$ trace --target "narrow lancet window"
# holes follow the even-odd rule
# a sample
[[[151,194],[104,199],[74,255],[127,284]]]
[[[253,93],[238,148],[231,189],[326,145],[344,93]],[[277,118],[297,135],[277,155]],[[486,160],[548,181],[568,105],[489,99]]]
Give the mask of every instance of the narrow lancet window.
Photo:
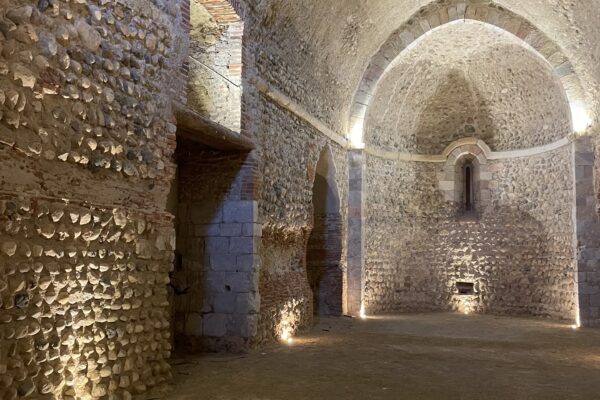
[[[470,163],[466,163],[464,169],[464,179],[465,185],[464,190],[465,190],[463,198],[464,198],[464,210],[467,212],[473,211],[474,207],[473,206],[473,165]]]

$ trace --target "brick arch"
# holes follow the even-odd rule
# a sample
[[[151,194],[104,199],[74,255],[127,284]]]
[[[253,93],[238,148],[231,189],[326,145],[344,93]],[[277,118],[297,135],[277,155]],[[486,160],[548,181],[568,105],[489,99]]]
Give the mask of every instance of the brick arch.
[[[243,21],[245,17],[245,10],[241,0],[191,0],[203,5],[209,13],[210,13],[217,23],[222,24],[228,24]]]
[[[526,19],[492,2],[447,0],[447,1],[431,3],[422,8],[390,35],[387,40],[370,60],[355,94],[350,113],[346,134],[354,146],[362,144],[364,137],[364,124],[368,108],[375,93],[378,84],[393,65],[395,60],[421,37],[432,30],[460,20],[469,20],[478,21],[501,29],[515,36],[539,53],[551,66],[555,75],[559,78],[570,104],[582,108],[585,103],[585,95],[579,79],[572,64],[559,46]]]

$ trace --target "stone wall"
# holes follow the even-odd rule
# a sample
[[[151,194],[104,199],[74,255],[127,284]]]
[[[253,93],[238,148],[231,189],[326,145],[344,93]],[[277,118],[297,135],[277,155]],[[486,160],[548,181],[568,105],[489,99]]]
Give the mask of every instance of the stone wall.
[[[0,2],[0,183],[2,194],[0,225],[1,264],[0,271],[0,390],[7,399],[26,397],[73,399],[78,398],[102,398],[110,392],[123,399],[162,383],[171,376],[167,361],[171,351],[167,294],[168,272],[172,267],[174,243],[173,218],[164,211],[174,166],[170,158],[175,147],[175,129],[171,114],[171,98],[184,88],[171,72],[179,70],[184,52],[178,1],[66,2],[4,0]]]
[[[259,203],[259,217],[263,227],[259,291],[261,295],[261,308],[257,340],[262,341],[279,336],[283,330],[294,332],[299,329],[308,327],[312,319],[312,298],[306,272],[306,250],[313,219],[312,190],[318,160],[322,150],[326,145],[330,146],[335,166],[337,190],[340,198],[342,221],[347,217],[345,209],[347,189],[346,150],[330,140],[300,118],[249,87],[245,95],[245,108],[255,110],[252,114],[262,116],[249,122],[248,130],[253,133],[260,148],[259,169],[264,180]],[[346,270],[345,251],[344,246],[340,265],[344,276]],[[346,236],[346,230],[343,226],[342,237]]]
[[[232,16],[224,22],[214,16],[201,4],[195,0],[191,0],[190,8],[190,45],[188,66],[189,70],[187,104],[189,108],[202,114],[214,121],[235,131],[240,131],[242,84],[241,80],[242,64],[242,43],[244,24],[232,9]]]
[[[365,142],[386,150],[422,154],[439,154],[454,141],[466,137],[476,137],[484,141],[495,151],[523,149],[549,144],[568,135],[571,130],[569,105],[559,78],[552,70],[546,61],[521,44],[518,38],[506,32],[491,29],[481,23],[465,22],[444,27],[423,37],[417,46],[405,51],[398,63],[385,74],[373,95],[365,128]],[[459,51],[453,48],[454,43],[463,43]]]
[[[507,159],[490,162],[488,168],[492,175],[489,183],[491,199],[477,220],[461,219],[453,202],[445,201],[435,177],[442,172],[441,164],[386,161],[369,155],[367,162],[366,228],[365,300],[367,312],[455,310],[517,315],[533,315],[574,320],[576,312],[575,268],[573,246],[571,150],[568,146],[555,151],[527,158]],[[455,282],[473,283],[474,295],[459,295]]]
[[[578,295],[580,314],[580,321],[583,326],[596,327],[600,326],[600,222],[598,214],[598,191],[598,176],[597,167],[598,153],[597,138],[584,137],[577,139],[573,146],[574,156],[575,196],[576,224],[575,237],[577,253]]]
[[[2,274],[0,278],[1,306],[0,393],[5,393],[5,398],[23,398],[30,395],[51,395],[55,398],[100,398],[110,393],[125,399],[164,382],[171,376],[167,360],[170,355],[170,320],[167,305],[167,283],[175,243],[171,219],[165,216],[148,214],[123,208],[105,208],[85,203],[78,203],[36,197],[3,195],[0,205],[0,221],[3,227],[0,237]]]
[[[256,222],[257,212],[253,194],[244,190],[248,172],[253,166],[252,156],[247,153],[229,153],[212,150],[190,142],[181,141],[177,159],[178,168],[177,257],[181,258],[172,276],[174,321],[178,351],[190,350],[227,350],[238,351],[247,347],[256,333],[257,315],[259,307],[258,280],[258,250],[262,227]]]

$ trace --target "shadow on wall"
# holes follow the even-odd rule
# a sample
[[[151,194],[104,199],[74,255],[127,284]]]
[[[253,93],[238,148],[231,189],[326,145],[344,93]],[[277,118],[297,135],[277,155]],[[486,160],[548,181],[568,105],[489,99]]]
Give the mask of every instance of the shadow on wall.
[[[243,169],[249,153],[232,153],[215,150],[199,144],[179,139],[177,150],[178,171],[176,224],[177,228],[177,245],[175,265],[171,278],[172,295],[171,300],[174,335],[176,350],[211,350],[227,346],[210,342],[211,338],[234,336],[226,323],[216,325],[215,320],[236,316],[237,292],[251,292],[251,287],[239,287],[246,285],[246,278],[237,273],[240,255],[237,248],[251,239],[245,232],[245,225],[227,210],[242,212],[240,207],[243,188]],[[245,252],[252,253],[251,248]],[[212,322],[207,324],[207,318]]]
[[[466,137],[476,137],[488,143],[492,143],[495,132],[493,122],[479,92],[468,82],[462,70],[453,69],[449,71],[445,77],[440,80],[434,94],[426,101],[427,105],[420,114],[416,134],[416,151],[420,154],[440,154],[448,145],[457,140]]]
[[[498,314],[543,316],[561,319],[571,319],[575,309],[574,272],[573,258],[564,257],[570,245],[550,235],[545,225],[527,213],[512,207],[489,207],[482,211],[479,221],[457,219],[458,206],[427,196],[425,192],[415,192],[413,212],[401,211],[403,224],[412,228],[401,237],[396,255],[397,277],[394,284],[391,304],[369,304],[370,310],[391,312],[436,311],[484,312]],[[473,284],[473,293],[459,294],[460,283]],[[421,171],[416,176],[417,181],[427,182],[431,171]],[[440,195],[433,191],[429,192],[433,197]]]
[[[263,230],[260,254],[261,258],[260,286],[261,306],[258,342],[264,342],[283,337],[282,333],[287,332],[291,334],[309,327],[313,324],[314,311],[326,314],[340,314],[342,309],[343,275],[341,269],[342,237],[339,197],[335,179],[335,169],[332,154],[328,147],[320,153],[315,145],[307,167],[307,178],[301,177],[302,182],[316,186],[315,195],[305,196],[311,193],[310,186],[302,194],[303,208],[314,196],[317,230],[312,229],[312,222],[308,218],[292,223],[274,224]]]
[[[340,209],[340,201],[335,180],[335,170],[330,149],[325,148],[321,153],[317,166],[312,195],[313,213],[313,227],[308,240],[306,258],[306,264],[308,280],[312,292],[313,310],[315,315],[342,315],[343,275],[340,264],[342,249],[342,223]]]

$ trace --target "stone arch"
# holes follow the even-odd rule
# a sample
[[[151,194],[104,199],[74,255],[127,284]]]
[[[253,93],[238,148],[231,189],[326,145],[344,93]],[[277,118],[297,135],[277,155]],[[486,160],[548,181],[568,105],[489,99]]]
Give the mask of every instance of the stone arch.
[[[489,205],[491,196],[490,191],[490,182],[492,177],[488,167],[488,154],[490,154],[490,149],[484,142],[475,138],[467,138],[458,141],[450,145],[444,152],[444,156],[446,160],[443,171],[438,177],[438,184],[439,190],[443,193],[445,201],[453,203],[459,213],[462,211],[460,207],[462,199],[462,176],[461,171],[465,161],[471,160],[475,168],[474,184],[475,200],[476,207],[475,210],[476,214],[480,213]]]
[[[554,73],[559,79],[571,106],[573,116],[581,112],[585,113],[585,93],[572,64],[558,45],[526,19],[490,1],[472,1],[446,0],[445,1],[432,3],[422,8],[390,35],[370,61],[357,88],[351,108],[347,127],[348,138],[355,147],[363,146],[364,134],[364,125],[368,109],[378,84],[384,76],[394,65],[394,61],[407,49],[415,45],[419,39],[431,31],[461,20],[474,20],[501,29],[515,36],[545,59],[551,66]]]
[[[189,0],[188,24],[190,41],[189,46],[189,59],[184,68],[187,73],[188,81],[187,104],[189,108],[230,129],[236,131],[241,130],[241,109],[242,85],[244,20],[245,10],[240,0]]]
[[[312,294],[313,311],[315,315],[341,315],[343,311],[343,272],[341,266],[342,244],[342,222],[340,198],[336,180],[336,170],[331,149],[326,145],[321,151],[316,169],[312,191],[313,216],[312,227],[307,243],[306,260],[307,275]]]

